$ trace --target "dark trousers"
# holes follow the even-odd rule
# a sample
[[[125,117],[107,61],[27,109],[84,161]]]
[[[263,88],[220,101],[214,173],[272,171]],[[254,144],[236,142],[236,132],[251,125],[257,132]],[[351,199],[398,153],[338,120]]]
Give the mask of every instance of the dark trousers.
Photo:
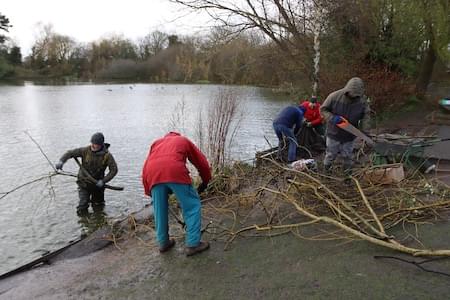
[[[288,140],[289,144],[288,149],[288,162],[292,162],[296,160],[297,140],[296,136],[295,138],[294,130],[290,128],[283,124],[273,123],[273,127],[279,141],[278,148],[278,155],[280,158],[283,145],[283,136],[285,136]]]
[[[320,124],[315,126],[314,127],[314,128],[316,132],[317,133],[322,136],[326,135],[325,134],[325,129],[323,125],[324,124]]]
[[[102,212],[104,208],[105,204],[104,197],[104,189],[92,188],[85,188],[79,187],[78,189],[79,199],[79,203],[77,207],[77,214],[85,214],[88,212],[89,204],[91,204],[94,212]]]

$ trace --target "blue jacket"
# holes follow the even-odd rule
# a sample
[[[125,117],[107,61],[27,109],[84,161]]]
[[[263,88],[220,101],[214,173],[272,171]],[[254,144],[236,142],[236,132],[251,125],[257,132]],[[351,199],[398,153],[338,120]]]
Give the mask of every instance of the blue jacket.
[[[292,106],[288,106],[283,109],[278,115],[273,122],[275,124],[281,124],[286,126],[289,128],[293,128],[295,124],[295,131],[296,133],[300,130],[303,119],[303,111],[301,108]]]

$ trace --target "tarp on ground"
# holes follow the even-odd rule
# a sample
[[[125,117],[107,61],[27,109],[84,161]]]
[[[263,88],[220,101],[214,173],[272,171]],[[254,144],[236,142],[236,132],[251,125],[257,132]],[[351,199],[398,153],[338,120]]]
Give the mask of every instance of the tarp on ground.
[[[303,126],[297,136],[297,141],[299,146],[297,150],[297,154],[301,157],[305,157],[309,158],[309,150],[314,158],[318,154],[319,154],[325,151],[326,147],[325,138],[320,135],[311,127]],[[306,152],[305,148],[308,150]]]

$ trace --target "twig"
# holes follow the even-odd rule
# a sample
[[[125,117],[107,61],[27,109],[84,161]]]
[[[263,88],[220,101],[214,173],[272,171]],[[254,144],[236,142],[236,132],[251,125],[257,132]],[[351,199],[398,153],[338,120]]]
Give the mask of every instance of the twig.
[[[24,131],[24,132],[33,142],[38,148],[39,150],[46,159],[49,164],[56,173],[57,171],[55,167],[48,157],[42,149],[40,145],[37,142],[28,132],[29,131]]]
[[[43,176],[38,178],[22,184],[14,188],[9,191],[3,193],[3,194],[0,198],[0,200],[4,198],[11,193],[12,193],[26,186],[40,181],[59,174],[60,173],[51,173],[51,174]]]
[[[448,259],[448,257],[437,258],[435,259],[430,259],[424,260],[420,262],[412,261],[397,257],[391,256],[374,256],[375,259],[390,259],[397,260],[414,265],[415,266],[423,271],[441,275],[445,276],[450,277],[450,273],[449,273],[438,271],[433,270],[423,267],[422,264],[427,263],[434,260],[441,259]]]

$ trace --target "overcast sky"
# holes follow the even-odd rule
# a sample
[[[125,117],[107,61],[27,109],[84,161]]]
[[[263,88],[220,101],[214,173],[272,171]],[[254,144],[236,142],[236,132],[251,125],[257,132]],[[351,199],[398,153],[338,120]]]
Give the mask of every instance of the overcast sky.
[[[205,14],[201,15],[189,14],[183,7],[171,3],[167,0],[74,0],[70,1],[60,0],[1,0],[0,13],[8,17],[13,26],[7,35],[15,40],[22,49],[23,55],[27,55],[38,32],[37,23],[52,24],[55,32],[73,37],[80,42],[90,42],[112,33],[123,33],[126,37],[134,39],[141,37],[154,30],[158,30],[173,34],[187,34],[206,30],[206,26],[211,24]]]

